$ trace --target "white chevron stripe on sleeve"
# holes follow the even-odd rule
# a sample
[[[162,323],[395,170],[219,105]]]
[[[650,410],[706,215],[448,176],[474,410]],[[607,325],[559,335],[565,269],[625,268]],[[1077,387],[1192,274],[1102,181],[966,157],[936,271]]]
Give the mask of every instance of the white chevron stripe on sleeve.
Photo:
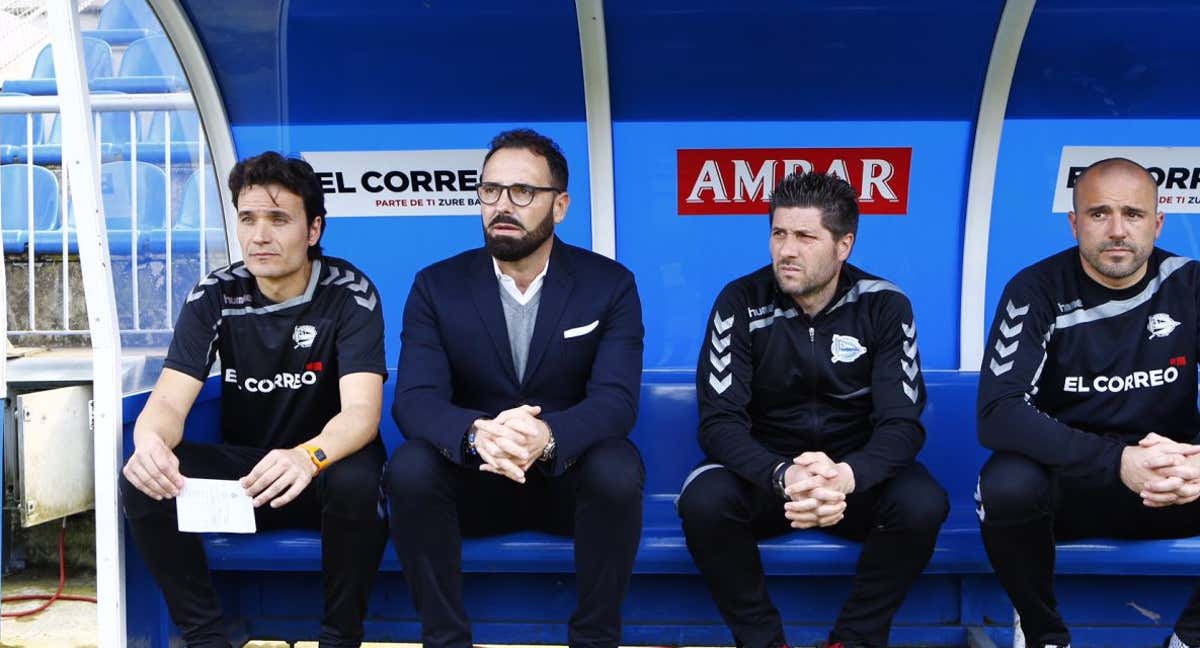
[[[732,374],[728,375],[723,379],[717,379],[715,375],[710,373],[709,376],[709,385],[719,394],[721,394],[731,386]]]
[[[1012,369],[1014,365],[1014,361],[1010,361],[1002,364],[998,363],[996,359],[993,358],[990,362],[989,368],[995,376],[1000,376]]]
[[[905,394],[914,404],[917,402],[918,396],[918,391],[915,386],[911,386],[906,382],[902,382],[902,387]]]
[[[998,339],[995,344],[994,348],[1000,359],[1001,358],[1005,358],[1013,354],[1019,348],[1019,340],[1014,340],[1008,345],[1004,345],[1003,341]]]
[[[715,331],[711,335],[711,344],[718,353],[722,353],[731,345],[731,336],[727,335],[724,337],[718,337]]]
[[[321,285],[328,285],[338,278],[340,274],[340,270],[335,266],[329,266],[329,274],[326,279],[321,282]]]
[[[1021,333],[1023,329],[1023,323],[1021,322],[1016,323],[1015,326],[1009,326],[1007,321],[1002,320],[999,327],[1002,335],[1007,338],[1012,338]]]
[[[354,298],[357,303],[369,311],[373,311],[375,308],[378,302],[376,294],[372,293],[366,298],[355,296]]]
[[[914,338],[916,333],[915,320],[911,323],[907,324],[902,323],[901,325],[904,336],[910,339]]]
[[[354,292],[366,292],[369,286],[367,278],[364,275],[358,283],[347,286],[348,289]]]
[[[722,319],[718,311],[714,311],[714,315],[713,324],[715,329],[718,334],[724,334],[732,327],[734,320],[734,316],[732,315],[727,318]]]
[[[723,356],[719,356],[710,350],[709,355],[711,364],[716,371],[716,372],[720,373],[724,372],[731,362],[732,353],[728,353]]]
[[[919,370],[915,362],[907,363],[903,360],[901,360],[901,366],[904,373],[908,376],[909,380],[914,380]]]
[[[1006,311],[1010,319],[1015,319],[1028,313],[1029,309],[1029,305],[1028,304],[1020,308],[1016,308],[1013,302],[1009,300],[1006,306]]]
[[[917,352],[917,346],[915,342],[904,341],[902,344],[902,348],[904,355],[910,359],[914,359]]]

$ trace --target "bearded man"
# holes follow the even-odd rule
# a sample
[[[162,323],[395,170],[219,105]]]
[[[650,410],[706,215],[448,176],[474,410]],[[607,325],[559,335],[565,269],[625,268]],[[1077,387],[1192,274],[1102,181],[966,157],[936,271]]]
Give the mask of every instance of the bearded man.
[[[490,143],[478,187],[485,245],[434,264],[417,273],[405,309],[393,415],[407,442],[393,454],[385,474],[393,539],[422,624],[424,646],[468,648],[473,641],[462,598],[461,538],[533,529],[574,537],[579,604],[569,621],[568,641],[571,646],[617,647],[620,636],[620,605],[627,588],[640,538],[644,468],[640,455],[628,438],[636,417],[642,364],[643,332],[640,302],[632,273],[617,262],[558,240],[553,228],[565,218],[570,203],[567,162],[554,141],[528,129],[503,132]]]
[[[816,528],[864,543],[850,593],[823,647],[886,647],[892,619],[909,589],[930,558],[949,505],[944,490],[915,458],[926,438],[919,418],[926,400],[911,304],[898,286],[846,263],[855,242],[859,214],[854,187],[836,176],[808,173],[787,175],[772,192],[769,212],[771,264],[729,283],[718,296],[707,321],[696,374],[700,418],[698,436],[706,458],[685,480],[678,502],[688,547],[739,647],[768,648],[786,646],[782,617],[768,595],[757,541],[800,529]]]

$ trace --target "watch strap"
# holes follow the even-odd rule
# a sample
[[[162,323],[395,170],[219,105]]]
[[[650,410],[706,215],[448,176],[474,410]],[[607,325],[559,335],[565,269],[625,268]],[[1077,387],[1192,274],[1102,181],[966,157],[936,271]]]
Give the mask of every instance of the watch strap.
[[[300,447],[307,453],[311,461],[316,468],[318,474],[328,467],[330,460],[324,451],[320,448],[314,445],[308,444],[302,444]]]

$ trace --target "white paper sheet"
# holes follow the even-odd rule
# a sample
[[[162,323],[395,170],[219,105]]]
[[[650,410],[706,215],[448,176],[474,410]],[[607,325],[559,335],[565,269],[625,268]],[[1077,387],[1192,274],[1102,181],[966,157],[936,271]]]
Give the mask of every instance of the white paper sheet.
[[[187,478],[180,495],[176,497],[178,524],[179,531],[201,533],[212,532],[235,533],[256,533],[256,527],[252,500],[238,481]]]

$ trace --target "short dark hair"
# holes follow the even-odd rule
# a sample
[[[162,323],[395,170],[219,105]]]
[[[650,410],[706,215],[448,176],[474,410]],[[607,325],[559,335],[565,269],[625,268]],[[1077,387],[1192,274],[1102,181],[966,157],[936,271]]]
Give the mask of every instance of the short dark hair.
[[[1075,194],[1080,184],[1089,173],[1102,171],[1112,168],[1122,168],[1140,173],[1146,177],[1154,188],[1155,192],[1155,204],[1157,210],[1158,198],[1158,181],[1150,171],[1139,163],[1125,157],[1111,157],[1092,163],[1076,176],[1072,191],[1072,207],[1076,212],[1078,208],[1075,199]]]
[[[569,176],[567,162],[559,146],[551,139],[531,129],[515,129],[501,132],[491,140],[489,150],[483,161],[484,166],[496,151],[503,149],[523,149],[546,159],[553,185],[558,189],[565,192],[567,188]]]
[[[319,178],[310,164],[302,159],[283,156],[275,151],[268,151],[239,161],[230,172],[228,184],[235,207],[242,191],[247,187],[277,185],[300,197],[304,205],[307,224],[310,228],[316,218],[321,217],[322,221],[317,243],[308,248],[308,259],[317,259],[323,254],[320,241],[327,227],[324,192]]]
[[[834,175],[808,172],[789,174],[779,182],[772,193],[769,211],[770,221],[773,227],[773,218],[775,210],[782,207],[811,207],[819,209],[822,215],[821,224],[832,233],[835,240],[839,240],[849,233],[856,233],[858,224],[859,211],[857,201],[857,191],[846,181]]]

